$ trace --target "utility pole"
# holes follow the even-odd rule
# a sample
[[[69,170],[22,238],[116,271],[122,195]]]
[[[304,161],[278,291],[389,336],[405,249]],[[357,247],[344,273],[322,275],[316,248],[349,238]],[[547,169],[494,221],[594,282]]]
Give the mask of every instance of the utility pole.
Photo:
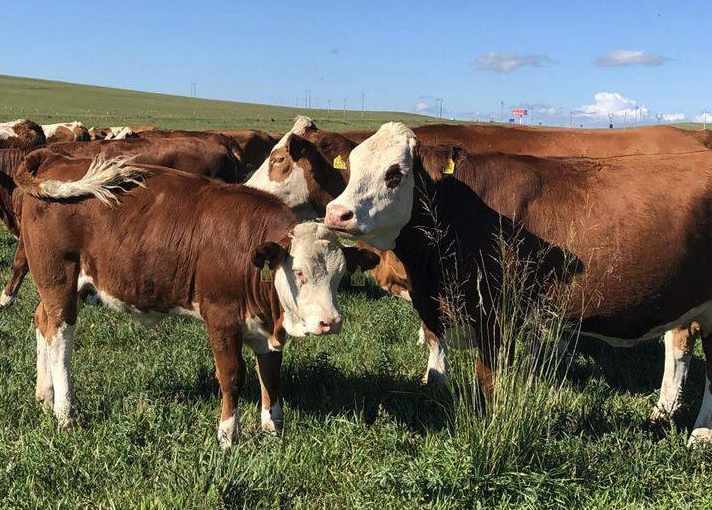
[[[504,101],[500,101],[500,123],[503,123],[503,115]]]
[[[363,92],[361,95],[361,118],[365,117],[364,116],[365,99],[365,95]]]
[[[345,97],[343,100],[343,116],[346,117],[346,108],[347,100]]]
[[[329,98],[327,101],[327,111],[330,116],[331,105],[331,101]]]
[[[702,113],[703,126],[703,130],[706,129],[706,121],[709,113],[707,109],[704,109]]]

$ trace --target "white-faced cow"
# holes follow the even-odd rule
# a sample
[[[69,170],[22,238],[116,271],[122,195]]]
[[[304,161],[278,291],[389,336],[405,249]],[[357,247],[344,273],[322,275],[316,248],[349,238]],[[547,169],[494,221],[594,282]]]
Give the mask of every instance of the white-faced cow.
[[[77,121],[72,122],[41,125],[48,143],[64,142],[83,141],[90,141],[91,137],[89,132],[83,124]]]
[[[675,361],[690,355],[689,349],[674,344],[674,332],[697,322],[704,333],[703,344],[707,360],[707,378],[702,405],[690,441],[712,439],[712,272],[708,267],[712,252],[712,155],[708,150],[689,154],[626,157],[597,160],[558,160],[498,154],[471,155],[470,165],[445,172],[428,171],[423,164],[428,148],[419,145],[415,134],[402,123],[387,123],[350,153],[350,179],[344,192],[327,206],[326,224],[383,249],[394,249],[412,281],[412,302],[429,329],[442,338],[448,338],[447,323],[439,304],[443,294],[448,263],[455,265],[461,277],[472,317],[478,317],[477,275],[496,273],[497,244],[494,240],[503,228],[523,233],[522,254],[539,252],[544,246],[576,260],[575,271],[563,273],[556,283],[560,291],[570,290],[577,297],[571,308],[571,319],[580,318],[582,331],[620,346],[632,345],[642,340],[653,339],[667,331]],[[481,342],[479,372],[486,388],[495,343]],[[434,246],[427,232],[434,227],[434,214],[445,233],[441,242],[455,255],[444,261],[439,255],[444,246]],[[481,333],[487,324],[473,324]]]
[[[281,424],[282,414],[279,402],[279,376],[285,333],[294,335],[338,333],[341,321],[334,294],[347,267],[355,263],[366,267],[374,261],[370,253],[340,246],[337,236],[321,224],[298,224],[295,215],[276,197],[248,187],[224,184],[207,178],[161,167],[130,164],[126,159],[45,159],[46,153],[29,154],[14,176],[23,194],[21,231],[31,272],[41,300],[35,315],[37,331],[37,400],[52,408],[60,424],[73,422],[75,401],[69,373],[80,296],[90,288],[108,305],[132,314],[136,320],[151,324],[170,314],[186,315],[205,321],[215,358],[216,370],[222,393],[222,411],[217,435],[222,446],[230,446],[238,423],[236,402],[245,378],[245,364],[240,350],[245,344],[255,351],[262,392],[262,428],[272,431]]]

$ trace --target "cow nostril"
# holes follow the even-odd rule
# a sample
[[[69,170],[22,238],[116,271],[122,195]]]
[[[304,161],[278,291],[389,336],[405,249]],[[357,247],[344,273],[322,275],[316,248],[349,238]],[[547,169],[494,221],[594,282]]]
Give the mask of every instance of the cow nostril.
[[[354,215],[353,211],[346,211],[341,214],[339,219],[343,222],[351,220],[354,216]]]

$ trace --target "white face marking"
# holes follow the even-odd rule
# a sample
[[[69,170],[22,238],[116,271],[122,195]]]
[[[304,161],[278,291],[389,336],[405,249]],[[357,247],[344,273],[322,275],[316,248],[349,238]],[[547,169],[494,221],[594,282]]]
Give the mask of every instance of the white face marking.
[[[308,188],[303,168],[294,163],[289,174],[283,181],[274,181],[270,179],[269,168],[271,156],[276,151],[285,147],[291,134],[304,135],[307,129],[314,126],[313,121],[306,117],[298,117],[292,129],[284,135],[272,149],[269,156],[260,166],[245,184],[252,187],[266,191],[279,197],[293,210],[302,221],[313,219],[317,216],[310,203]]]
[[[284,328],[290,335],[300,337],[308,333],[320,334],[325,332],[321,323],[329,324],[332,329],[340,327],[341,317],[338,311],[336,300],[336,290],[346,270],[346,261],[336,234],[322,224],[312,223],[306,223],[295,226],[291,241],[290,256],[276,269],[274,284],[284,312]]]
[[[383,250],[393,249],[397,236],[410,219],[413,202],[414,183],[413,162],[416,139],[414,133],[403,124],[391,122],[383,125],[376,133],[356,147],[349,156],[350,166],[350,178],[345,190],[335,199],[327,205],[327,226],[334,226],[329,219],[329,210],[334,206],[338,206],[354,213],[353,235],[358,237]],[[385,178],[390,169],[399,167],[402,177],[399,184],[392,189],[385,185]]]
[[[261,427],[263,431],[272,432],[281,429],[283,421],[283,415],[280,403],[278,401],[268,409],[262,406],[261,413]]]
[[[663,418],[670,418],[677,410],[681,403],[680,398],[692,357],[691,351],[687,353],[675,346],[674,337],[675,331],[667,331],[664,336],[665,352],[665,366],[661,386],[659,399],[655,408],[651,414],[651,420],[657,420]]]
[[[62,323],[47,345],[47,354],[54,392],[54,413],[60,425],[69,425],[73,418],[74,398],[70,374],[71,357],[74,340],[74,326]]]
[[[54,135],[59,128],[62,127],[66,128],[71,131],[76,127],[83,127],[83,124],[77,121],[67,123],[59,123],[44,125],[41,126],[46,138],[50,139],[49,138]]]

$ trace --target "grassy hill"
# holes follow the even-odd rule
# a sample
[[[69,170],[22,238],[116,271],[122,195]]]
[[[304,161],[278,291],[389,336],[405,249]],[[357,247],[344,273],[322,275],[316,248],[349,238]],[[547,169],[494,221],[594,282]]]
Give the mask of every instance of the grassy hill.
[[[320,127],[330,130],[363,129],[376,128],[385,121],[399,120],[413,126],[442,121],[433,117],[399,112],[366,111],[362,117],[360,111],[341,110],[305,109],[249,103],[203,99],[43,80],[0,75],[0,122],[21,118],[28,118],[40,123],[48,123],[78,120],[89,126],[123,125],[132,124],[150,124],[169,129],[195,129],[250,128],[279,131],[288,129],[296,115],[307,115],[315,119]]]

